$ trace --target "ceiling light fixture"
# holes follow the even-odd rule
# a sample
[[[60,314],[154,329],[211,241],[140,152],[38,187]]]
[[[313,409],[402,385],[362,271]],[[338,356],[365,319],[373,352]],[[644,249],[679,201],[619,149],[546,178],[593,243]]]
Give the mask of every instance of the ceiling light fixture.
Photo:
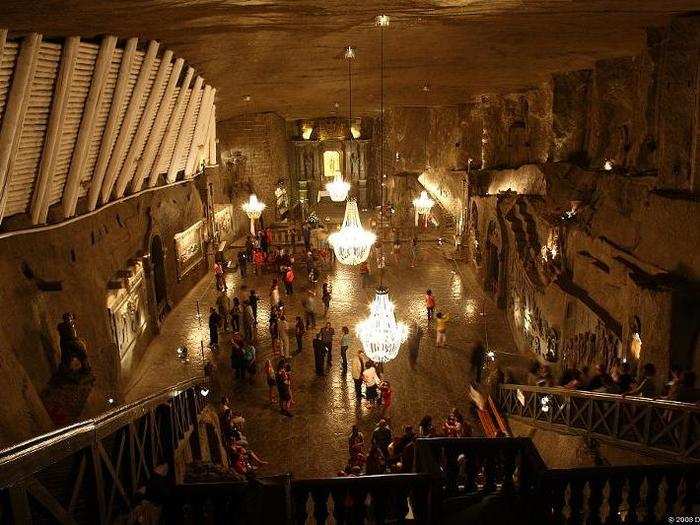
[[[376,291],[375,299],[370,305],[370,316],[356,325],[356,333],[362,344],[365,353],[372,361],[384,363],[394,359],[398,354],[401,344],[407,339],[408,329],[405,324],[396,321],[394,304],[389,300],[388,290],[383,284],[384,267],[380,271],[380,284]],[[389,26],[389,16],[381,14],[376,17],[376,24],[380,29],[380,96],[380,154],[379,158],[381,186],[380,229],[385,227],[384,219],[386,176],[384,172],[384,145],[385,141],[384,132],[384,28]]]
[[[334,172],[334,177],[333,181],[326,184],[325,186],[330,198],[333,202],[342,202],[347,198],[351,185],[343,179],[342,174],[339,170]]]
[[[242,210],[246,213],[250,220],[250,230],[252,235],[255,236],[255,220],[259,219],[262,213],[266,206],[262,201],[259,201],[256,195],[252,194],[246,202],[241,205]]]
[[[343,223],[340,230],[329,235],[328,241],[334,252],[337,258],[342,264],[351,265],[358,265],[367,260],[372,246],[376,240],[376,236],[373,232],[366,230],[362,227],[356,200],[350,198],[347,202]]]

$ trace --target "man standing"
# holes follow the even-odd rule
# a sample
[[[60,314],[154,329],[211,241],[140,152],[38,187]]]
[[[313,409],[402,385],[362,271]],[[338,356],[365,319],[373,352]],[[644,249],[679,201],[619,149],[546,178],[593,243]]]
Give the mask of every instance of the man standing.
[[[343,371],[345,372],[347,369],[347,352],[350,342],[350,337],[349,330],[347,326],[342,326],[342,333],[340,341],[340,349]]]
[[[325,346],[321,338],[320,333],[317,333],[314,337],[312,344],[314,353],[315,370],[317,375],[321,376],[324,375],[323,367],[323,363],[325,350]]]
[[[363,378],[362,373],[364,369],[364,365],[365,363],[363,358],[364,354],[362,351],[360,351],[352,357],[351,362],[351,374],[354,382],[356,399],[360,400],[362,396],[362,390]]]
[[[385,419],[381,419],[372,434],[372,443],[378,447],[383,453],[385,458],[389,458],[388,448],[392,440],[392,432]]]
[[[247,276],[247,268],[248,258],[245,251],[239,251],[237,256],[240,274],[242,279],[245,279]]]
[[[253,310],[249,300],[243,302],[244,306],[243,319],[244,334],[245,340],[250,341],[254,339],[255,330],[255,326],[256,322]]]
[[[325,347],[326,351],[327,361],[327,366],[331,368],[332,362],[332,347],[334,334],[335,332],[330,323],[331,322],[327,322],[325,326],[321,330],[321,338]]]
[[[305,320],[307,329],[311,327],[314,328],[316,327],[315,309],[315,299],[313,290],[309,290],[307,295],[304,299],[302,303],[303,308],[305,313]]]
[[[294,271],[291,266],[288,266],[285,273],[284,278],[284,283],[287,295],[292,295],[293,291],[293,284],[295,277]]]
[[[224,331],[228,331],[230,313],[231,309],[231,301],[226,292],[220,292],[219,296],[218,296],[216,301],[217,309],[222,321],[222,326]]]
[[[251,289],[249,296],[249,303],[252,310],[253,316],[256,323],[257,321],[257,317],[258,305],[259,297],[254,289]]]
[[[210,307],[210,313],[208,322],[210,335],[210,348],[214,350],[218,349],[218,339],[219,335],[218,332],[219,326],[221,322],[221,316],[219,315],[214,307]]]

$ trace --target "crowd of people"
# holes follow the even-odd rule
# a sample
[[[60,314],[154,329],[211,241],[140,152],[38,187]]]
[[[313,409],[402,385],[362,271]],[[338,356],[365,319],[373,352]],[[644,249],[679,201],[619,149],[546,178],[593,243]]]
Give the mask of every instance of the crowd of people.
[[[592,372],[588,366],[564,369],[558,379],[555,378],[549,366],[533,363],[528,374],[528,384],[532,385],[552,387],[557,386],[568,389],[660,399],[685,402],[697,402],[700,398],[700,392],[695,388],[696,376],[692,370],[685,370],[677,366],[672,367],[670,380],[663,384],[658,376],[656,368],[652,363],[647,363],[642,366],[639,374],[634,376],[631,364],[624,359],[614,358],[610,364],[600,363],[596,365]]]
[[[414,467],[415,457],[415,443],[417,438],[444,437],[472,437],[472,427],[459,410],[454,408],[444,419],[438,427],[434,425],[432,415],[426,415],[422,418],[416,427],[409,425],[404,426],[401,432],[394,434],[391,428],[389,419],[382,417],[373,431],[369,440],[365,438],[357,425],[353,425],[348,440],[348,461],[345,467],[338,472],[338,476],[347,476],[374,475],[378,474],[412,472]]]

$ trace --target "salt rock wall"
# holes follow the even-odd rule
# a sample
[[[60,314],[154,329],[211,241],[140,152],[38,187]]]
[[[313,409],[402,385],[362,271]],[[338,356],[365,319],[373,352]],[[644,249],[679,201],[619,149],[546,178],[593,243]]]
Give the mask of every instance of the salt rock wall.
[[[264,221],[269,223],[275,220],[275,190],[280,179],[286,181],[290,180],[286,125],[284,119],[273,113],[245,114],[229,120],[217,122],[217,132],[221,162],[220,170],[225,170],[235,186],[235,191],[244,195],[243,200],[247,199],[248,195],[254,192],[267,206],[263,214]]]
[[[109,291],[109,283],[129,266],[129,260],[149,253],[151,240],[158,236],[163,242],[167,301],[172,307],[184,296],[206,271],[206,263],[202,261],[186,275],[178,276],[174,236],[201,219],[204,215],[202,200],[195,185],[193,181],[169,188],[142,194],[60,227],[0,238],[0,302],[3,308],[4,321],[0,327],[0,351],[3,355],[3,362],[11,364],[11,372],[20,382],[25,377],[23,391],[28,407],[36,406],[36,396],[45,389],[61,358],[56,327],[64,312],[74,312],[79,336],[85,339],[95,382],[82,415],[88,416],[103,410],[106,397],[119,397],[119,392],[156,329],[158,319],[150,316],[146,330],[124,362],[120,362],[119,354],[114,340],[106,302]],[[153,293],[153,280],[146,274],[149,295]],[[0,413],[15,405],[1,403]]]

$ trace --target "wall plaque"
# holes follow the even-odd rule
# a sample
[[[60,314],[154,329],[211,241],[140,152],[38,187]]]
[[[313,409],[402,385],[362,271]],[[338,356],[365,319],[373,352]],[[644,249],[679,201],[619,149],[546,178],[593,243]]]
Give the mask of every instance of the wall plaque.
[[[130,352],[145,329],[148,321],[147,310],[147,294],[143,266],[139,260],[130,270],[130,276],[123,279],[123,287],[110,293],[107,303],[112,325],[113,338],[118,348],[121,360]]]
[[[203,259],[204,255],[202,240],[203,221],[200,220],[184,231],[174,235],[177,261],[178,278],[181,279]]]

